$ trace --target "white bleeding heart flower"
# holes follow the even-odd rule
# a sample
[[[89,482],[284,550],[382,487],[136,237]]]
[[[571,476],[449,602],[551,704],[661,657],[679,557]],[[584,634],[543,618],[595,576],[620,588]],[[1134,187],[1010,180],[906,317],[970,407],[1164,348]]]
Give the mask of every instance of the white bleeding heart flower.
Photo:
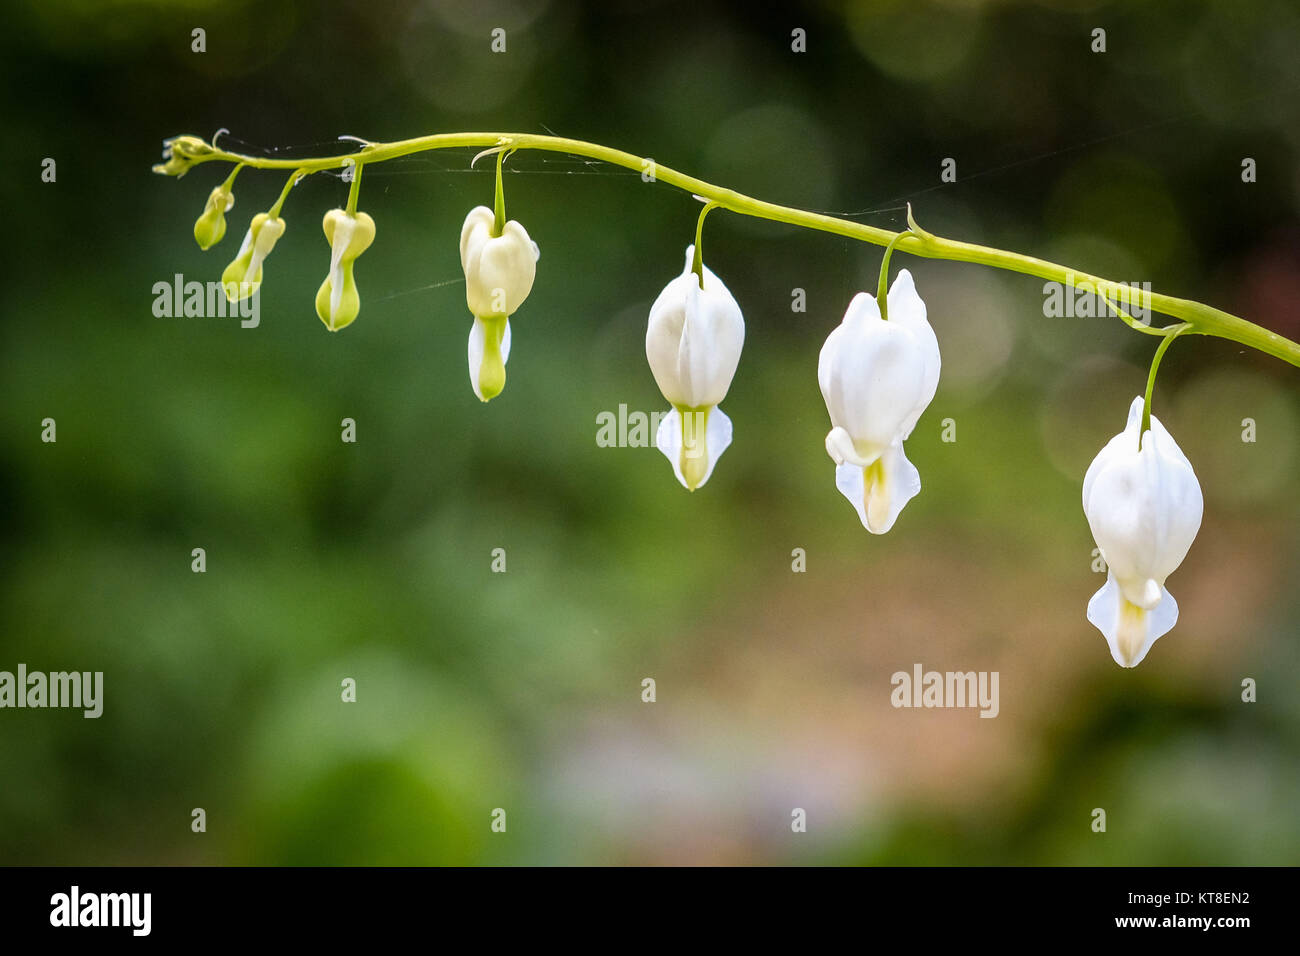
[[[1111,439],[1091,463],[1084,477],[1082,503],[1095,541],[1108,568],[1106,584],[1092,596],[1087,609],[1087,619],[1105,635],[1115,662],[1127,668],[1140,664],[1156,640],[1172,629],[1178,618],[1178,604],[1164,586],[1165,580],[1183,561],[1199,529],[1203,510],[1202,492],[1190,462],[1158,419],[1151,415],[1149,430],[1140,434],[1144,399],[1139,395],[1131,404],[1125,430]]]
[[[485,402],[501,393],[505,384],[505,365],[509,353],[510,339],[509,316],[518,310],[531,291],[540,254],[539,249],[521,224],[513,220],[505,222],[499,235],[494,235],[495,213],[484,205],[471,210],[464,221],[460,241],[460,257],[466,280],[467,305],[475,318],[469,338],[468,357],[471,384],[477,397]]]
[[[910,272],[901,269],[887,295],[887,320],[882,318],[875,296],[861,292],[853,299],[840,325],[829,334],[819,356],[818,380],[833,426],[826,439],[826,449],[836,464],[836,486],[855,508],[865,528],[876,535],[889,531],[905,504],[921,490],[920,474],[904,454],[903,443],[936,393],[940,370],[940,355],[936,336],[928,323],[925,305],[917,293]]]
[[[732,441],[732,421],[717,407],[726,396],[737,368],[744,341],[744,320],[739,306],[722,281],[704,265],[700,277],[692,271],[695,246],[687,246],[684,272],[669,282],[651,306],[646,335],[646,356],[658,387],[673,409],[660,421],[655,444],[668,459],[680,484],[692,491],[708,482],[719,457]]]

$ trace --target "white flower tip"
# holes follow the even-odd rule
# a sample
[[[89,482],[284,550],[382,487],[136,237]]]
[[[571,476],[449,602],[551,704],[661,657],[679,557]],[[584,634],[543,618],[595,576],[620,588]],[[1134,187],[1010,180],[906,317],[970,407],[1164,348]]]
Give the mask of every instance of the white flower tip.
[[[1126,428],[1140,422],[1142,411],[1144,407],[1144,396],[1138,394],[1131,403],[1127,417]]]
[[[1112,572],[1108,574],[1107,583],[1094,594],[1088,605],[1087,618],[1105,636],[1113,658],[1121,667],[1132,668],[1141,663],[1157,639],[1172,630],[1178,619],[1178,606],[1173,596],[1161,587],[1156,601],[1151,608],[1143,608],[1126,600]]]
[[[874,295],[859,291],[852,299],[841,324],[846,325],[853,324],[864,320],[868,321],[873,320],[879,321],[881,317],[878,303]]]
[[[1153,579],[1147,579],[1143,587],[1143,600],[1141,606],[1148,610],[1153,608],[1161,601],[1163,589],[1159,583]]]
[[[471,386],[477,398],[485,403],[500,394],[504,387],[506,375],[505,366],[509,356],[511,341],[511,332],[509,320],[484,320],[475,316],[471,329],[468,342],[468,363]],[[503,323],[503,328],[498,326],[498,322]]]
[[[844,428],[837,426],[831,429],[825,440],[825,446],[828,454],[837,466],[847,463],[865,464],[860,459],[853,444],[852,439]]]
[[[685,256],[685,266],[682,274],[684,275],[692,271],[695,249],[695,245],[692,243],[686,247]]]
[[[885,534],[891,529],[906,504],[920,492],[921,484],[919,472],[906,457],[900,443],[892,446],[876,459],[866,465],[856,464],[852,459],[836,464],[836,487],[853,505],[865,529],[874,534]],[[828,449],[832,439],[828,435]]]
[[[719,408],[715,406],[703,410],[682,412],[674,407],[661,419],[655,438],[656,447],[668,458],[678,482],[689,491],[693,491],[707,483],[719,458],[731,443],[733,430],[730,418]]]

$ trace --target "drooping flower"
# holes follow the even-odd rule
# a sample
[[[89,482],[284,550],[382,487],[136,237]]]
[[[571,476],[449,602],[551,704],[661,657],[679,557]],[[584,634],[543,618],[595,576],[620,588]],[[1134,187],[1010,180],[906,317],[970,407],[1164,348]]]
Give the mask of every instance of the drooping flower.
[[[326,213],[323,220],[324,233],[331,246],[331,269],[319,289],[315,299],[316,312],[330,331],[338,331],[353,322],[359,313],[360,301],[353,270],[355,259],[369,247],[375,237],[375,226],[372,218],[364,212],[352,214],[341,208],[335,208]]]
[[[226,231],[225,213],[231,209],[234,203],[233,194],[228,184],[222,184],[212,190],[206,203],[204,211],[195,222],[194,235],[197,243],[202,250],[206,250],[221,241]]]
[[[695,246],[687,246],[684,272],[669,282],[651,306],[646,337],[646,355],[661,394],[673,407],[660,423],[655,444],[668,459],[680,484],[692,491],[706,483],[720,457],[732,440],[732,421],[717,407],[726,396],[737,368],[744,341],[744,321],[739,305],[726,287],[708,267],[701,265],[701,276],[692,272]]]
[[[281,218],[272,217],[267,213],[259,213],[253,219],[236,256],[222,273],[222,283],[228,300],[237,301],[251,296],[257,292],[262,282],[263,263],[286,228],[286,222]]]
[[[506,221],[499,234],[495,234],[495,213],[484,205],[471,210],[464,221],[460,241],[460,257],[466,280],[466,300],[474,319],[469,338],[468,360],[471,385],[477,397],[485,402],[497,396],[504,389],[510,344],[509,316],[518,310],[531,291],[540,254],[538,247],[521,224],[514,220]]]
[[[819,356],[818,380],[833,426],[826,439],[826,450],[836,464],[836,486],[857,510],[863,526],[876,535],[889,531],[905,504],[921,490],[920,474],[904,454],[903,445],[936,392],[941,365],[937,339],[928,322],[925,306],[908,271],[899,271],[886,297],[888,320],[882,319],[876,297],[863,292],[854,297],[840,325],[829,334]]]
[[[1164,586],[1165,580],[1183,561],[1199,529],[1204,508],[1201,488],[1190,463],[1158,418],[1150,416],[1150,429],[1142,433],[1143,398],[1139,395],[1130,406],[1126,427],[1099,452],[1085,473],[1082,496],[1083,505],[1094,539],[1107,565],[1107,582],[1090,598],[1087,619],[1105,635],[1115,662],[1127,668],[1140,664],[1156,640],[1171,630],[1178,619],[1178,604]]]

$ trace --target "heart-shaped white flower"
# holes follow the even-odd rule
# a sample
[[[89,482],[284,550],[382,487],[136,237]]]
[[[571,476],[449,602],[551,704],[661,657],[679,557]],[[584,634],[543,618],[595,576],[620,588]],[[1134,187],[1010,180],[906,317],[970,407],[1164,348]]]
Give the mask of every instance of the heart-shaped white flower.
[[[484,205],[471,210],[464,221],[460,241],[460,257],[466,280],[466,301],[474,319],[469,339],[468,354],[469,371],[472,388],[481,401],[488,401],[503,390],[505,382],[505,368],[510,346],[509,316],[516,312],[530,293],[535,279],[539,250],[522,225],[514,220],[506,221],[499,235],[493,235],[496,214]]]
[[[744,319],[737,301],[712,271],[702,264],[700,277],[692,271],[695,246],[687,246],[684,272],[669,282],[651,306],[646,337],[646,356],[658,387],[673,408],[661,422],[655,444],[669,460],[679,482],[692,491],[706,483],[720,456],[732,440],[731,420],[717,407],[726,396],[736,371],[744,341]]]
[[[1178,618],[1178,604],[1164,587],[1165,579],[1182,563],[1199,529],[1203,510],[1202,493],[1191,464],[1160,421],[1151,415],[1149,430],[1140,434],[1144,398],[1137,396],[1131,404],[1126,427],[1099,452],[1085,473],[1082,502],[1092,533],[1107,567],[1107,583],[1089,600],[1087,619],[1105,635],[1116,663],[1132,668],[1142,661],[1155,641],[1173,628]]]
[[[875,296],[861,292],[853,299],[840,325],[830,333],[819,355],[818,380],[833,426],[826,439],[827,452],[836,463],[836,486],[854,506],[865,528],[877,535],[889,531],[905,504],[921,490],[920,475],[903,452],[903,443],[936,393],[941,363],[937,340],[908,270],[899,273],[887,295],[888,321],[882,318]]]

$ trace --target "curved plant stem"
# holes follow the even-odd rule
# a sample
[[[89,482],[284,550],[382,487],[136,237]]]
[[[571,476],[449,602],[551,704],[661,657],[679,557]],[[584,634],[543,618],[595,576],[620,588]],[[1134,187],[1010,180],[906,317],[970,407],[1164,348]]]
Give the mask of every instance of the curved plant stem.
[[[310,159],[273,159],[244,155],[213,148],[191,159],[191,164],[212,161],[226,161],[261,169],[299,169],[310,172],[341,167],[350,163],[374,163],[431,150],[472,147],[503,147],[558,152],[584,157],[642,172],[653,169],[653,179],[690,192],[734,213],[794,225],[884,246],[893,245],[898,251],[920,257],[974,263],[1033,276],[1090,291],[1124,305],[1148,305],[1153,310],[1182,320],[1188,327],[1181,333],[1211,335],[1246,345],[1300,367],[1300,344],[1241,318],[1199,302],[1142,290],[1035,257],[936,236],[910,223],[909,235],[827,215],[766,202],[695,178],[641,156],[597,144],[569,138],[526,133],[464,132],[431,135],[388,143],[367,143],[358,152]],[[1150,334],[1169,335],[1169,330],[1146,329]]]
[[[889,270],[889,264],[894,250],[898,242],[914,233],[910,229],[899,234],[886,246],[882,259],[878,281],[876,298],[882,320],[888,320],[888,311],[887,294]],[[909,205],[909,219],[910,217],[910,203]]]
[[[288,197],[290,190],[307,174],[304,170],[300,169],[291,174],[276,202],[268,212],[269,216],[274,219],[279,217],[283,206]]]
[[[702,244],[702,232],[706,216],[714,209],[719,207],[719,203],[710,201],[705,204],[698,217],[696,230],[692,270],[696,277],[700,288],[704,288]]]
[[[1161,361],[1165,353],[1176,338],[1180,335],[1190,331],[1192,327],[1190,323],[1183,323],[1170,329],[1168,333],[1159,344],[1154,355],[1150,368],[1144,398],[1143,412],[1139,434],[1139,451],[1141,447],[1142,436],[1150,429],[1151,413],[1151,402],[1156,378]]]
[[[235,179],[239,172],[243,169],[245,164],[239,163],[241,164],[236,164],[223,184],[223,188],[228,192],[232,189]]]

